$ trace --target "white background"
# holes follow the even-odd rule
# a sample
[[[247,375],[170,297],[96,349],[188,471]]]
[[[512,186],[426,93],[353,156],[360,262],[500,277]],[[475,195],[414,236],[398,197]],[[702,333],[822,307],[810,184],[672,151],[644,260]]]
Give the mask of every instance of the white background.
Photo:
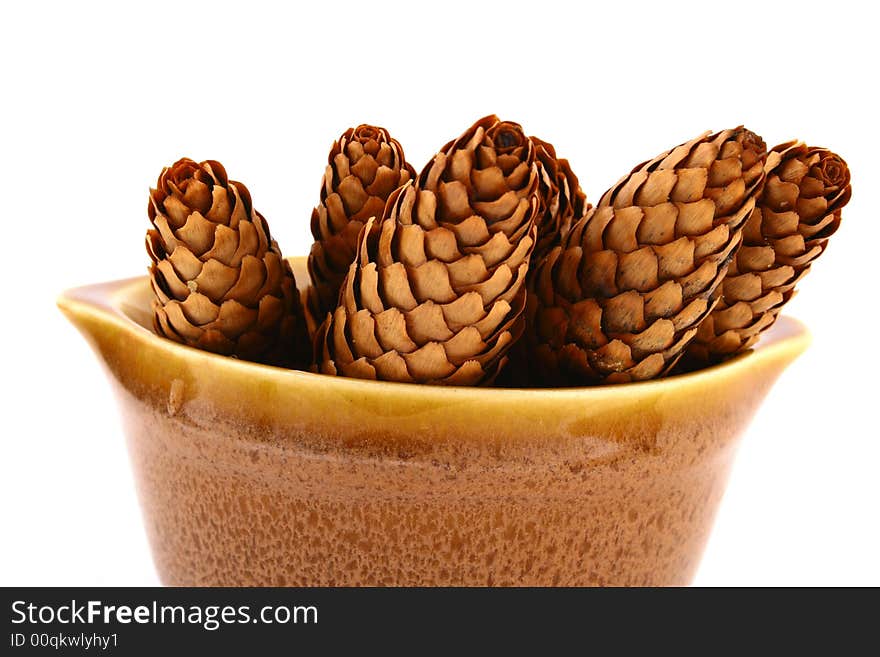
[[[162,167],[182,156],[223,161],[232,177],[244,180],[286,254],[306,254],[310,241],[308,223],[330,144],[348,126],[370,121],[392,130],[417,168],[479,116],[494,112],[555,144],[560,155],[570,159],[592,201],[630,167],[704,130],[747,124],[772,144],[796,137],[837,150],[852,166],[854,193],[838,235],[785,312],[807,322],[815,338],[811,348],[780,380],[746,435],[696,585],[880,584],[878,510],[880,499],[880,432],[877,427],[879,202],[877,69],[880,59],[870,3],[645,3],[487,3],[436,1],[415,3],[287,3],[162,3],[62,4],[4,3],[0,16],[0,180],[2,404],[0,459],[0,584],[156,584],[113,399],[93,354],[53,305],[63,288],[145,273],[146,194]]]

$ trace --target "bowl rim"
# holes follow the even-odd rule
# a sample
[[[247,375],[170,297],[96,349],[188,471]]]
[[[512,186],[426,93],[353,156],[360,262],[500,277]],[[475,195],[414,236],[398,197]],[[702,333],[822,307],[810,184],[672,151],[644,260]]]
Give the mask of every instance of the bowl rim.
[[[700,386],[717,377],[734,376],[757,359],[777,359],[792,360],[805,350],[811,341],[810,332],[802,322],[788,316],[780,316],[772,327],[764,333],[756,346],[728,360],[700,369],[648,381],[583,386],[534,388],[511,387],[451,386],[370,380],[330,375],[251,362],[216,354],[185,345],[160,336],[131,317],[124,307],[134,294],[143,294],[144,288],[149,286],[149,276],[139,276],[67,289],[60,294],[56,302],[61,311],[83,331],[80,320],[93,320],[104,326],[112,326],[123,331],[145,347],[194,364],[204,363],[214,370],[222,370],[235,377],[256,377],[272,380],[280,385],[296,384],[329,386],[340,392],[363,393],[368,390],[377,395],[408,396],[428,401],[433,397],[460,394],[492,400],[510,401],[517,397],[533,397],[537,395],[562,401],[573,397],[587,401],[628,392],[653,395],[673,386]],[[305,266],[305,257],[288,258],[298,271]],[[297,280],[305,278],[296,270]]]

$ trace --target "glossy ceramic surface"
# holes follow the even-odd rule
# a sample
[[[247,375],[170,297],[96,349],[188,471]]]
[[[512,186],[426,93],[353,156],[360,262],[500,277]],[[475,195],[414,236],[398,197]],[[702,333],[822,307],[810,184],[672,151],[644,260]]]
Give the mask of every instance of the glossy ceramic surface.
[[[150,330],[149,285],[145,277],[70,290],[58,300],[62,310],[87,338],[106,367],[121,408],[136,484],[156,565],[164,584],[179,585],[679,585],[691,581],[705,545],[741,433],[780,372],[805,349],[810,339],[803,325],[783,317],[754,351],[718,367],[653,382],[577,389],[537,390],[449,388],[345,379],[258,365],[201,352],[158,337]],[[294,260],[298,281],[307,280],[303,258]]]

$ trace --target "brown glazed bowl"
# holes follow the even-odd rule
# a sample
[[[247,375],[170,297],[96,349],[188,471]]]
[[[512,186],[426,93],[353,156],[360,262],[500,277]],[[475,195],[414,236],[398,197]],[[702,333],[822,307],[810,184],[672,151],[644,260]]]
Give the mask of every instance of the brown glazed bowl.
[[[206,353],[157,337],[150,329],[150,287],[145,277],[76,289],[62,295],[58,305],[87,338],[106,367],[121,409],[137,488],[156,567],[167,585],[680,585],[690,582],[698,566],[742,431],[781,371],[805,349],[810,339],[803,325],[783,317],[755,350],[722,365],[653,382],[586,388],[528,390],[436,387],[357,380],[263,366]],[[294,261],[298,280],[307,281],[303,257]]]

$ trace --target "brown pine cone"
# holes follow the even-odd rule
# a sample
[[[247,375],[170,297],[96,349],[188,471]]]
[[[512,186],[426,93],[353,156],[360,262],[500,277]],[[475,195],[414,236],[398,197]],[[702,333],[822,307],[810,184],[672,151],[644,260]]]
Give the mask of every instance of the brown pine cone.
[[[586,200],[586,196],[581,188],[577,177],[572,170],[567,160],[558,158],[553,145],[531,135],[535,148],[538,171],[538,194],[539,208],[536,216],[537,240],[531,257],[526,282],[527,289],[534,285],[534,274],[537,270],[537,266],[553,248],[561,243],[573,223],[582,217],[592,207]],[[509,361],[497,383],[500,387],[530,387],[535,384],[529,351],[531,347],[529,340],[517,340],[509,352]],[[533,315],[530,306],[534,305],[533,293],[528,291],[525,316]]]
[[[553,247],[561,243],[573,223],[582,217],[592,206],[588,204],[577,177],[572,170],[568,160],[557,158],[555,148],[549,143],[533,136],[529,137],[535,145],[539,175],[538,195],[541,205],[536,221],[538,228],[537,242],[532,257],[532,263],[536,263],[543,259]]]
[[[573,225],[565,240],[538,267],[535,277],[534,317],[530,320],[536,366],[552,384],[614,383],[654,378],[670,371],[716,301],[714,294],[741,239],[742,228],[763,185],[766,148],[760,137],[742,127],[689,141],[641,165],[605,193],[598,206]]]
[[[150,276],[156,297],[153,301],[154,327],[158,334],[193,347],[257,362],[306,367],[310,359],[310,348],[293,273],[270,234],[266,221],[253,207],[249,192],[241,182],[229,181],[225,170],[219,162],[209,160],[199,163],[185,157],[161,172],[155,189],[150,190],[148,214],[154,228],[147,231],[146,246],[151,259]]]
[[[508,348],[521,333],[525,295],[524,281],[536,234],[534,219],[538,206],[534,147],[518,125],[490,116],[480,120],[456,140],[446,145],[421,173],[417,181],[396,191],[389,200],[377,245],[369,242],[365,228],[357,256],[345,280],[339,306],[318,333],[318,366],[323,373],[382,380],[459,385],[490,383],[503,365]]]
[[[823,148],[809,147],[799,142],[788,142],[772,149],[782,158],[767,174],[766,184],[743,231],[743,244],[736,255],[722,284],[722,296],[714,310],[700,326],[697,336],[688,349],[688,356],[699,361],[716,361],[743,351],[754,345],[761,333],[774,323],[783,305],[793,297],[796,285],[809,272],[812,262],[824,252],[829,238],[839,228],[842,210],[851,197],[850,174],[846,163],[836,154]]]
[[[370,217],[381,219],[385,203],[393,191],[415,177],[415,171],[406,161],[402,146],[383,128],[364,124],[346,131],[332,147],[324,177],[319,205],[312,211],[311,226],[314,242],[308,260],[308,265],[312,286],[309,296],[309,308],[319,323],[336,308],[342,282],[356,254],[359,233]],[[379,222],[376,221],[371,238],[377,234]]]

